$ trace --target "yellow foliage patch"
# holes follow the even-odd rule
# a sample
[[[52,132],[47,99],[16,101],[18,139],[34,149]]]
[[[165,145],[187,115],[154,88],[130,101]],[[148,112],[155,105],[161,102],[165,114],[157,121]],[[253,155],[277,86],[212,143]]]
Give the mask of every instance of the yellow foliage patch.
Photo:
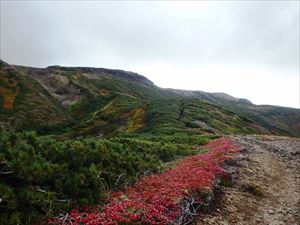
[[[105,96],[109,95],[110,92],[109,91],[104,89],[100,89],[99,92],[100,95]]]
[[[144,118],[145,110],[144,108],[140,108],[133,110],[132,118],[131,119],[128,123],[127,133],[128,132],[133,132],[139,129],[143,126],[144,122]]]
[[[100,110],[107,114],[110,114],[115,112],[119,110],[119,107],[116,106],[114,101],[111,102],[103,108]]]
[[[74,78],[78,80],[81,78],[81,74],[79,72],[75,72],[77,73],[73,74],[73,78]]]

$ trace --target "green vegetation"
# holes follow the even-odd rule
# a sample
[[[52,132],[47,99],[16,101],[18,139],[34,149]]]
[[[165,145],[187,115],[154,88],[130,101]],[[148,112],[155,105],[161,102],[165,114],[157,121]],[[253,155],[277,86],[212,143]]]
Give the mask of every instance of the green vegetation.
[[[89,205],[104,202],[113,190],[118,190],[137,181],[141,175],[158,172],[163,168],[165,163],[183,156],[196,154],[202,151],[199,146],[205,144],[212,136],[186,136],[182,135],[172,136],[153,136],[147,135],[127,137],[119,137],[108,139],[83,138],[77,140],[57,141],[47,137],[39,137],[33,132],[27,132],[19,133],[2,131],[0,135],[0,171],[1,214],[0,221],[6,224],[29,224],[37,222],[59,210],[66,210],[71,207]]]
[[[60,134],[62,138],[70,138],[82,136],[91,136],[112,137],[116,135],[132,133],[172,134],[177,133],[218,134],[222,133],[231,134],[265,133],[281,134],[299,136],[300,132],[299,126],[300,116],[299,110],[290,108],[271,106],[256,106],[243,99],[237,99],[222,93],[209,93],[193,91],[186,91],[163,89],[159,88],[146,78],[137,74],[125,71],[96,68],[64,67],[54,66],[43,69],[18,66],[12,66],[0,61],[0,126],[17,131],[34,130],[41,134]]]
[[[262,127],[254,122],[231,112],[221,107],[205,101],[193,94],[185,95],[169,90],[161,89],[155,86],[147,79],[139,75],[124,71],[88,68],[51,67],[44,69],[20,67],[3,64],[0,68],[0,100],[1,106],[0,122],[6,129],[20,131],[33,130],[42,135],[51,134],[60,135],[61,139],[73,138],[90,136],[111,137],[118,135],[137,133],[144,133],[160,135],[185,134],[208,134],[261,133],[267,133]]]
[[[76,206],[90,205],[104,202],[112,191],[121,189],[137,181],[141,175],[158,172],[171,165],[172,161],[184,156],[195,154],[204,150],[198,147],[220,134],[288,134],[299,135],[300,110],[269,106],[256,106],[250,103],[219,94],[162,89],[156,86],[144,77],[131,72],[98,68],[72,68],[55,66],[43,69],[9,65],[0,60],[0,131],[0,149],[0,208],[1,212],[0,221],[4,224],[32,224],[60,210],[66,210]]]

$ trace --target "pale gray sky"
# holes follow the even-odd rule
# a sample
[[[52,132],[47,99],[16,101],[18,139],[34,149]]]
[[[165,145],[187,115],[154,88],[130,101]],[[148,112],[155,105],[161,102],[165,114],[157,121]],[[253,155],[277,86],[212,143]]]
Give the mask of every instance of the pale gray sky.
[[[236,97],[246,98],[257,104],[269,104],[295,107],[299,107],[299,1],[196,1],[187,2],[183,1],[151,2],[121,1],[110,2],[98,1],[5,1],[1,0],[1,22],[0,57],[9,63],[40,67],[45,67],[50,65],[87,66],[125,69],[139,73],[147,77],[160,87],[166,87],[214,92],[225,92]]]

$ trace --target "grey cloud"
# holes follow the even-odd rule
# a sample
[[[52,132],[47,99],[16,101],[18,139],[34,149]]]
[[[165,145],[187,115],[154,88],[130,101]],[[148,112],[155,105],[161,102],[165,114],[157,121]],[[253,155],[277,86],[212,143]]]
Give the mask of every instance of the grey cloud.
[[[142,2],[79,2],[11,2],[1,1],[1,56],[13,62],[40,65],[46,65],[54,61],[63,61],[89,63],[84,61],[85,55],[93,55],[105,59],[105,54],[117,59],[122,60],[154,61],[159,61],[163,60],[182,63],[221,60],[242,60],[256,63],[281,64],[297,67],[299,56],[299,7],[297,11],[297,2],[222,2],[216,6],[206,7],[199,6],[194,3],[195,7],[173,7],[172,3]]]
[[[299,72],[299,1],[215,1],[207,2],[203,1],[195,2],[141,2],[119,1],[115,2],[95,1],[61,1],[1,1],[1,42],[0,57],[10,63],[37,66],[47,66],[51,64],[93,66],[125,69],[136,68],[135,65],[145,65],[145,68],[158,64],[179,65],[183,67],[196,67],[206,63],[211,64],[245,65],[245,67],[266,67],[270,72],[274,71],[274,76],[298,76]]]

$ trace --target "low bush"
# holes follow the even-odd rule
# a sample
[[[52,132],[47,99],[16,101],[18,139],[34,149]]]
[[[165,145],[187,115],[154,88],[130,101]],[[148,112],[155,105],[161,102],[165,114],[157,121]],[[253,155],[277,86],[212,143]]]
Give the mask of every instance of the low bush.
[[[172,168],[162,173],[150,176],[145,176],[136,184],[128,188],[121,192],[114,192],[112,196],[108,201],[106,205],[87,209],[73,210],[62,216],[54,218],[48,220],[46,224],[71,224],[75,225],[84,224],[91,225],[108,224],[112,225],[125,224],[157,224],[161,225],[174,224],[186,224],[185,219],[194,203],[200,205],[204,201],[202,193],[212,189],[215,180],[217,176],[223,173],[223,169],[220,165],[236,151],[236,146],[228,139],[221,138],[214,141],[206,146],[210,150],[206,153],[188,157],[180,161]],[[188,205],[184,205],[184,199],[190,199],[194,199]]]
[[[30,224],[39,222],[44,218],[52,215],[57,212],[80,206],[100,204],[110,197],[111,191],[119,190],[136,182],[145,172],[152,174],[161,170],[164,163],[179,157],[198,153],[200,151],[198,146],[206,142],[210,138],[186,137],[180,139],[169,137],[134,137],[106,139],[87,138],[75,140],[57,141],[47,137],[39,137],[33,132],[18,133],[1,131],[0,136],[0,189],[1,197],[0,206],[1,210],[0,221],[4,224]]]

